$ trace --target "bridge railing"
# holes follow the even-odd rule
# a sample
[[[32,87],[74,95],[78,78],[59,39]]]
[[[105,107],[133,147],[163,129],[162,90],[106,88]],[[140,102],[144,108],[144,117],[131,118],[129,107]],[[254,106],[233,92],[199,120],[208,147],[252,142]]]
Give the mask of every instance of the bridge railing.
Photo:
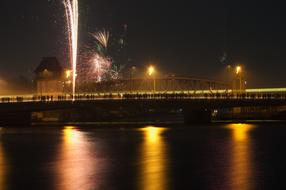
[[[154,93],[150,92],[130,93],[129,92],[123,93],[87,93],[77,94],[73,96],[69,94],[60,94],[40,96],[38,95],[1,96],[0,97],[0,103],[11,103],[34,102],[52,102],[61,101],[59,102],[68,101],[84,101],[107,100],[114,100],[119,99],[117,100],[128,99],[286,99],[286,93],[233,93],[227,92],[221,93],[223,92],[209,93],[201,93],[185,91],[179,92],[178,90],[173,92],[158,92]]]

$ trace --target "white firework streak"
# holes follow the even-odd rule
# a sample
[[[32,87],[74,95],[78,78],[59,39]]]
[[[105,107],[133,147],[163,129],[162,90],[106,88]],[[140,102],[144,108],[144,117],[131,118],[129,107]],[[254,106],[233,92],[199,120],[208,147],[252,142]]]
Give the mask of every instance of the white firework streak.
[[[66,13],[67,25],[68,36],[69,40],[70,58],[70,62],[72,66],[73,76],[73,94],[75,94],[76,77],[77,63],[78,40],[78,20],[79,16],[78,11],[78,0],[65,0],[63,1]]]
[[[109,40],[110,34],[108,31],[104,30],[96,33],[92,33],[91,35],[106,49],[107,49]]]

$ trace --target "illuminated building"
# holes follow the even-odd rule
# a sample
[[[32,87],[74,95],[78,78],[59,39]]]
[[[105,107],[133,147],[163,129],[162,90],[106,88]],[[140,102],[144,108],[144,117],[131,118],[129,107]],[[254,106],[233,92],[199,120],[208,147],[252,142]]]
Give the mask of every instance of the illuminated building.
[[[43,95],[41,94],[61,93],[63,90],[63,69],[56,57],[44,57],[41,62],[40,64],[35,71],[36,77],[36,79],[37,93]]]

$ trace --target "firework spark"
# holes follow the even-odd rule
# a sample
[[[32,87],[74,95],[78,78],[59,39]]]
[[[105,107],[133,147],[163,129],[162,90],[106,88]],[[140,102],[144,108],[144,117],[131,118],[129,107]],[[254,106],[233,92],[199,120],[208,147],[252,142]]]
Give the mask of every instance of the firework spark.
[[[110,36],[110,33],[108,31],[104,30],[99,32],[93,33],[91,34],[105,49],[107,49]]]
[[[115,80],[120,78],[120,74],[121,74],[123,69],[124,69],[125,66],[119,65],[120,66],[113,64],[109,72],[110,74],[110,79]]]
[[[90,61],[90,62],[92,69],[92,75],[96,82],[101,82],[107,74],[109,71],[112,65],[112,63],[111,59],[107,58],[102,56],[97,53],[96,52]]]
[[[76,76],[77,62],[78,40],[78,16],[79,18],[78,11],[78,0],[63,0],[64,5],[66,13],[67,25],[68,37],[69,41],[70,57],[70,62],[72,66],[72,68],[73,76],[72,74],[73,80],[73,96],[75,93]]]
[[[120,78],[123,67],[122,66],[118,66],[113,63],[113,59],[107,55],[107,49],[110,37],[110,33],[105,30],[93,33],[89,33],[94,37],[95,40],[93,45],[86,45],[85,49],[81,55],[81,63],[79,67],[80,77],[80,82],[89,83],[106,81],[119,79]]]

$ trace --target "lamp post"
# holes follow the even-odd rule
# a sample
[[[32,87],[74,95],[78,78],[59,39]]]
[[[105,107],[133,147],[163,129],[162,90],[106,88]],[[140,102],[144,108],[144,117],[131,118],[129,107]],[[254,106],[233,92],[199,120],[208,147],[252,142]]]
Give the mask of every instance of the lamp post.
[[[150,67],[149,65],[147,72],[150,77],[154,76],[153,77],[153,89],[154,93],[156,90],[156,86],[155,73],[155,68],[151,65]]]
[[[136,72],[136,67],[134,66],[133,65],[130,69],[130,91],[131,93],[133,89],[132,88],[133,81],[135,70]]]
[[[134,66],[132,66],[130,70],[130,79],[133,79],[135,71],[136,71],[136,67]]]
[[[229,88],[233,89],[234,85],[233,87],[233,80],[234,82],[233,77],[233,73],[232,66],[231,65],[227,65],[225,68],[226,72],[225,71],[226,77],[226,82],[230,85]]]
[[[239,80],[239,92],[243,91],[242,90],[242,67],[238,65],[237,67],[236,65],[236,75],[238,76]]]

